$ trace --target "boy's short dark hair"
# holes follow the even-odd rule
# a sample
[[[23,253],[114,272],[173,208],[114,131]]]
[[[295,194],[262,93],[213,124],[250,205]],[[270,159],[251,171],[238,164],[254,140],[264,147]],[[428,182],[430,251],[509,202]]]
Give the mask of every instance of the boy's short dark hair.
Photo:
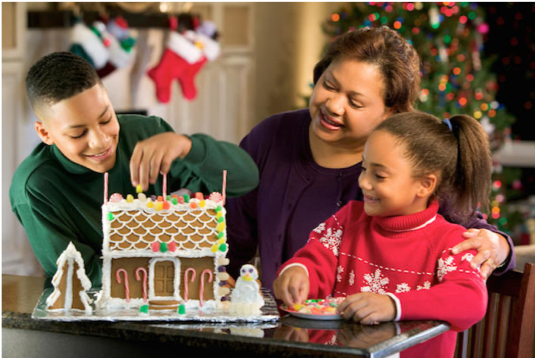
[[[74,96],[101,83],[100,78],[91,64],[81,57],[70,52],[55,52],[43,57],[29,69],[26,79],[26,84],[27,94],[32,108],[36,109],[36,107],[44,104],[51,105]]]

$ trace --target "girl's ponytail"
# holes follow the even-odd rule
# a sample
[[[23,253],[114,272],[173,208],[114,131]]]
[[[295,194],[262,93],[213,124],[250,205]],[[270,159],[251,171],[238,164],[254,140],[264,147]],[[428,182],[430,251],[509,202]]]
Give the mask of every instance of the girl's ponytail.
[[[492,164],[489,143],[487,134],[477,120],[469,116],[463,115],[456,115],[449,119],[452,127],[452,131],[458,142],[458,148],[457,161],[455,173],[453,180],[453,189],[455,193],[455,205],[463,216],[470,216],[473,212],[474,208],[480,206],[484,209],[488,209],[489,198],[491,187],[491,182]],[[471,209],[472,212],[466,212]]]

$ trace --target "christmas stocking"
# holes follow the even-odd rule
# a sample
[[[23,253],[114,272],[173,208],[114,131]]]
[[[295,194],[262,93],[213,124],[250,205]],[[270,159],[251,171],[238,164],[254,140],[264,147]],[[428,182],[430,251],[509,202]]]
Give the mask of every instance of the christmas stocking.
[[[106,76],[118,68],[122,68],[128,66],[131,62],[133,58],[133,53],[132,49],[135,43],[135,39],[130,36],[127,22],[120,15],[118,17],[110,21],[105,28],[102,28],[100,35],[109,52],[109,60],[103,68],[97,71],[98,75],[102,78]]]
[[[103,68],[106,64],[109,58],[109,54],[107,50],[99,36],[81,21],[79,21],[73,27],[71,35],[71,44],[70,51],[84,58],[97,69]]]
[[[173,80],[181,77],[188,68],[193,64],[200,61],[202,56],[201,50],[183,36],[176,32],[172,31],[169,35],[167,46],[158,65],[148,71],[148,76],[154,81],[156,88],[156,96],[161,103],[169,103],[171,92],[171,85]]]
[[[197,91],[194,80],[196,76],[205,64],[206,62],[215,60],[220,52],[219,44],[215,41],[203,34],[191,32],[185,36],[190,36],[198,48],[202,49],[203,56],[200,60],[189,66],[185,69],[179,79],[183,95],[187,100],[191,100],[195,99],[197,95]]]

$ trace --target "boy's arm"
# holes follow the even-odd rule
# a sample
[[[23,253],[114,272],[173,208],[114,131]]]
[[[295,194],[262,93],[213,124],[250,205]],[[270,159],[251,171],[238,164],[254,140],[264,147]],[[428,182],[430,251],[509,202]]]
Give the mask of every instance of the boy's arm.
[[[223,181],[223,170],[227,170],[226,189],[226,194],[231,197],[236,197],[241,196],[251,191],[257,187],[259,180],[259,174],[257,166],[249,154],[237,145],[223,141],[218,141],[207,135],[203,134],[194,134],[189,137],[192,143],[191,149],[187,156],[183,159],[183,163],[191,170],[191,174],[183,178],[183,187],[187,188],[193,191],[210,192],[221,192]],[[178,173],[183,171],[176,165]],[[173,166],[170,172],[174,175]]]
[[[222,190],[223,178],[223,170],[227,170],[227,181],[226,194],[231,197],[240,196],[253,190],[258,184],[259,177],[256,165],[250,156],[242,149],[234,144],[222,141],[218,141],[207,135],[201,134],[195,134],[190,136],[174,133],[171,128],[162,121],[163,130],[169,130],[150,137],[137,143],[133,152],[130,162],[132,185],[136,186],[139,182],[145,190],[149,182],[153,184],[157,181],[160,173],[168,173],[169,192],[184,188],[197,192],[209,193]]]
[[[45,209],[44,204],[36,205],[22,204],[13,209],[18,219],[24,227],[33,251],[44,270],[47,277],[52,278],[57,270],[57,260],[61,254],[67,247],[69,242],[73,242],[76,248],[81,254],[84,261],[86,273],[92,283],[93,287],[100,286],[101,282],[102,270],[100,258],[93,248],[81,242],[76,238],[76,234],[69,229],[55,214],[55,210],[52,208]]]
[[[451,255],[450,249],[446,249],[439,260],[436,275],[439,283],[427,289],[423,287],[413,288],[408,292],[389,294],[396,303],[397,315],[396,320],[419,320],[426,319],[441,320],[450,323],[452,330],[459,331],[465,330],[482,319],[486,311],[488,297],[485,282],[480,276],[479,272],[473,270],[470,266],[470,261],[478,252],[472,250],[455,255]]]

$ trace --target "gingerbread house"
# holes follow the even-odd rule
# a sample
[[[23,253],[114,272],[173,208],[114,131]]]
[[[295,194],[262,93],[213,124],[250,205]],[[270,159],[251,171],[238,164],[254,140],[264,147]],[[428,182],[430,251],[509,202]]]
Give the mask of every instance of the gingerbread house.
[[[217,309],[228,297],[230,289],[224,286],[228,277],[225,267],[229,262],[227,258],[225,211],[223,206],[224,198],[218,193],[214,193],[207,199],[200,192],[193,196],[165,196],[148,198],[141,192],[135,200],[131,194],[126,199],[115,193],[102,208],[103,232],[103,267],[102,288],[96,304],[101,308],[107,309],[139,307],[142,312],[153,310],[185,308]]]

